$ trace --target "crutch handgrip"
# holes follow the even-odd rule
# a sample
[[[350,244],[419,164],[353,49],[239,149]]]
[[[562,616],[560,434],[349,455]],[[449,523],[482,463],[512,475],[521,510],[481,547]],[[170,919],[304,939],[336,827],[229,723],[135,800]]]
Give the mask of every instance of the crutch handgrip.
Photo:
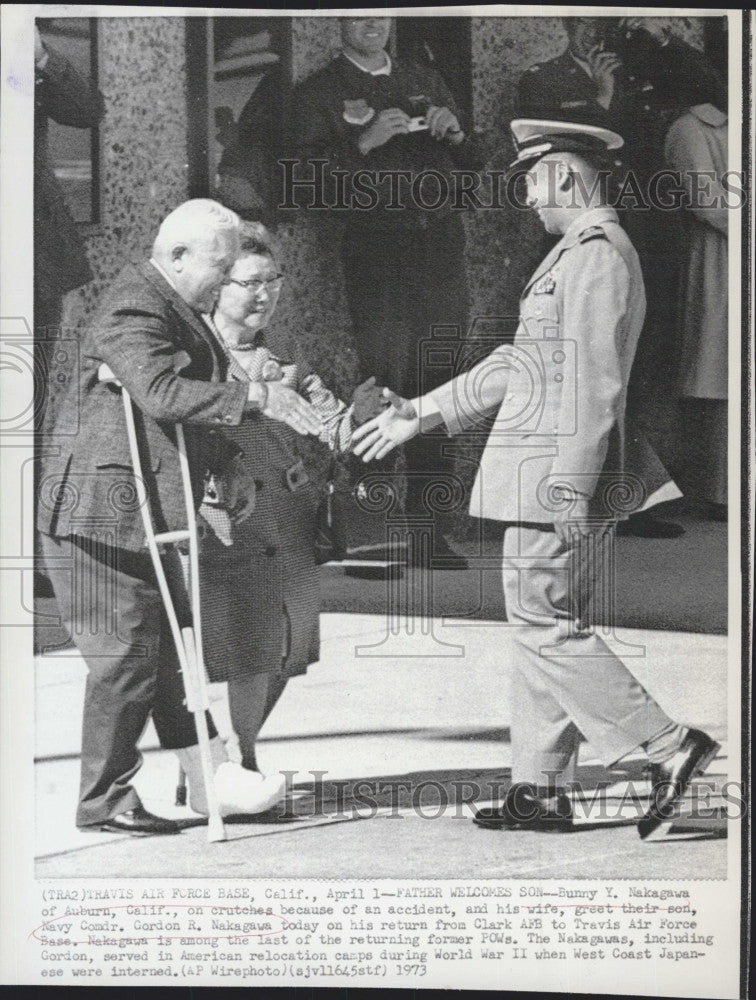
[[[158,545],[163,545],[170,544],[182,541],[187,541],[191,539],[191,534],[189,530],[177,530],[167,532],[157,533],[154,535],[155,541]]]

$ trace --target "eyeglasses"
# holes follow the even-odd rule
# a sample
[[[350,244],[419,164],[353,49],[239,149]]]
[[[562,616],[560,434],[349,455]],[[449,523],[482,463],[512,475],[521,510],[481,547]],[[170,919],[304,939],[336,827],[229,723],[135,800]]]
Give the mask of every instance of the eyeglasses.
[[[264,287],[274,291],[279,290],[284,280],[284,275],[279,273],[274,276],[264,279],[255,279],[241,280],[229,278],[227,283],[232,283],[251,291],[257,294]]]

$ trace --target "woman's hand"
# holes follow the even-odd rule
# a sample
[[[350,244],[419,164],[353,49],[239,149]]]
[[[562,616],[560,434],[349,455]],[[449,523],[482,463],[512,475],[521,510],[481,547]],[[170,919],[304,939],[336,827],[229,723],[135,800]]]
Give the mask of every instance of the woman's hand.
[[[352,398],[352,417],[354,426],[360,426],[369,420],[379,416],[382,411],[391,404],[384,395],[382,388],[376,385],[376,378],[372,376],[354,390]]]
[[[233,460],[223,476],[226,508],[231,519],[234,524],[240,524],[253,514],[256,504],[256,493],[257,489],[255,481],[241,458],[237,456]]]

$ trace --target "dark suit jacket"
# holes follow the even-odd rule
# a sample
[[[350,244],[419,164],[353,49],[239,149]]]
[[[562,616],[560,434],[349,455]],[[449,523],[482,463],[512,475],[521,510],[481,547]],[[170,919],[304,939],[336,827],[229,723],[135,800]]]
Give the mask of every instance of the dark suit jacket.
[[[61,403],[51,442],[60,453],[44,459],[39,486],[39,530],[55,536],[106,531],[112,544],[136,551],[145,543],[142,521],[137,503],[121,393],[116,386],[98,380],[98,368],[105,362],[132,397],[135,407],[143,471],[157,531],[187,527],[174,424],[180,422],[184,427],[196,505],[201,502],[205,472],[221,472],[238,449],[220,433],[220,428],[240,424],[247,399],[246,385],[224,382],[227,361],[207,327],[171,287],[151,263],[127,265],[116,280],[87,333],[78,379],[73,379]]]

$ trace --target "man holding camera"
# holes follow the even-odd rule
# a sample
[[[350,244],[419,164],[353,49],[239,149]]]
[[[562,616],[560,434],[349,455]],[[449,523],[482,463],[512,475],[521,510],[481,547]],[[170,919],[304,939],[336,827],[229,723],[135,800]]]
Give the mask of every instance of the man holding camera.
[[[452,196],[437,204],[439,174],[443,183],[455,168],[476,169],[482,164],[468,127],[462,123],[453,98],[440,76],[429,68],[391,57],[386,50],[392,19],[384,17],[341,17],[342,52],[334,61],[299,85],[294,98],[294,150],[298,156],[300,177],[312,171],[308,158],[327,159],[327,176],[335,186],[338,171],[344,171],[344,193],[340,214],[344,218],[343,261],[347,295],[362,378],[374,375],[379,385],[390,385],[411,396],[431,388],[444,379],[426,362],[421,366],[422,345],[430,339],[434,326],[457,327],[463,337],[467,328],[469,299],[465,272],[464,232],[459,213],[451,209]],[[432,440],[407,447],[407,515],[427,516],[422,496],[435,474],[448,468],[437,443]],[[444,557],[444,568],[463,567],[464,563],[438,536],[433,555]],[[383,170],[385,181],[371,187],[370,195],[358,193],[359,178]],[[325,196],[331,205],[336,201],[333,187]],[[421,187],[415,183],[423,174],[428,180]]]
[[[562,22],[568,38],[568,46],[562,54],[547,62],[533,65],[520,79],[516,112],[520,117],[564,120],[609,127],[624,136],[629,166],[651,166],[661,160],[660,105],[659,92],[663,90],[665,103],[678,84],[712,70],[704,56],[672,34],[667,18],[640,18],[563,17]],[[652,156],[652,164],[647,163],[647,155]]]

